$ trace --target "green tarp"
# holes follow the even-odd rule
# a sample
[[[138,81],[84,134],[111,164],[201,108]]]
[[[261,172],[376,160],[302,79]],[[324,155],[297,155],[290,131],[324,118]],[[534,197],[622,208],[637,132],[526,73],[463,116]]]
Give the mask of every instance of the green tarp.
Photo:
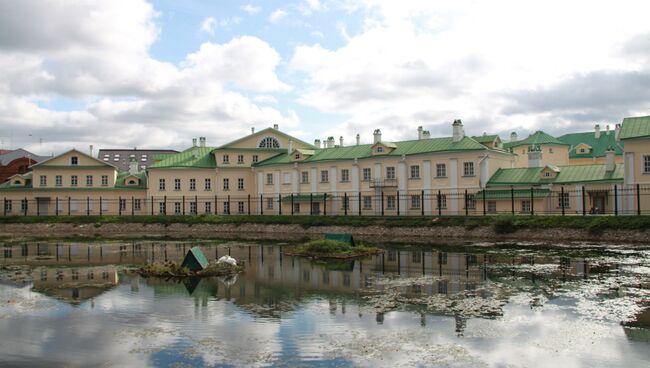
[[[343,242],[349,244],[353,246],[355,245],[354,242],[353,238],[351,234],[330,233],[326,233],[325,235],[325,239],[327,240],[331,240]]]
[[[199,247],[194,247],[189,250],[184,259],[181,267],[186,267],[192,271],[199,271],[205,269],[209,263],[206,257],[203,253]]]

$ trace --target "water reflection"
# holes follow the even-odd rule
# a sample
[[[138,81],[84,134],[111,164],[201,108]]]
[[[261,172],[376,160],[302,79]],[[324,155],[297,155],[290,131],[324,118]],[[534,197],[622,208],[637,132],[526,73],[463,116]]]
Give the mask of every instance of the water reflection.
[[[648,314],[650,253],[646,250],[596,248],[523,250],[506,247],[471,247],[427,249],[389,249],[385,253],[360,260],[324,263],[283,255],[289,245],[199,244],[211,260],[227,253],[246,264],[246,272],[233,278],[212,278],[177,280],[142,278],[127,270],[131,266],[150,262],[179,261],[195,243],[177,242],[131,242],[98,244],[70,243],[38,243],[4,245],[0,264],[5,268],[0,286],[0,339],[10,337],[11,343],[0,347],[0,364],[33,366],[38,364],[167,366],[178,363],[193,365],[294,365],[314,364],[343,366],[372,365],[504,365],[548,365],[581,366],[586,364],[634,366],[650,359]],[[552,352],[556,355],[540,364],[535,356]]]

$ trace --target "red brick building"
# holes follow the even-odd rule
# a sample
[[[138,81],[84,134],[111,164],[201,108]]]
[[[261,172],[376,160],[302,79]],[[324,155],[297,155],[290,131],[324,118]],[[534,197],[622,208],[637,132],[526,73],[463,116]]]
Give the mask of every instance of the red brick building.
[[[36,155],[22,149],[17,149],[15,150],[0,150],[0,183],[4,182],[13,175],[26,173],[29,169],[31,165],[35,164],[43,160],[48,157]]]

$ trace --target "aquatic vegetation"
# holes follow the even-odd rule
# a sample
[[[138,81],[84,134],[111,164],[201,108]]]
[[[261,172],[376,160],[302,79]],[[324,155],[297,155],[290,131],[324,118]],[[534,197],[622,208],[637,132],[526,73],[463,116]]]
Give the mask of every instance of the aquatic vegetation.
[[[333,240],[319,239],[321,240],[313,240],[303,245],[297,247],[286,253],[292,255],[313,257],[316,258],[350,258],[370,255],[382,252],[382,250],[378,248],[361,245],[351,245],[345,242]]]
[[[202,270],[196,271],[191,271],[186,267],[182,267],[181,263],[169,262],[163,263],[154,263],[146,265],[135,270],[136,273],[146,277],[200,277],[223,276],[228,276],[235,275],[244,271],[244,267],[239,265],[233,265],[229,263],[210,263],[207,267]]]

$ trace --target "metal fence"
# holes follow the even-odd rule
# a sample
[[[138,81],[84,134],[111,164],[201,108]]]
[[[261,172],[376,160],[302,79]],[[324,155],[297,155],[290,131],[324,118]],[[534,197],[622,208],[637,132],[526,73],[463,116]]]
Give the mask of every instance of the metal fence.
[[[610,185],[566,186],[548,188],[532,187],[491,188],[484,190],[477,188],[466,188],[454,190],[412,190],[404,191],[382,188],[368,191],[350,192],[326,192],[299,194],[223,195],[209,196],[152,196],[107,198],[99,197],[52,197],[30,199],[4,198],[2,216],[70,216],[113,215],[124,216],[147,215],[191,215],[212,214],[235,215],[294,215],[331,216],[336,215],[359,216],[476,216],[500,214],[529,215],[633,215],[650,214],[650,185],[623,186],[619,184]]]

